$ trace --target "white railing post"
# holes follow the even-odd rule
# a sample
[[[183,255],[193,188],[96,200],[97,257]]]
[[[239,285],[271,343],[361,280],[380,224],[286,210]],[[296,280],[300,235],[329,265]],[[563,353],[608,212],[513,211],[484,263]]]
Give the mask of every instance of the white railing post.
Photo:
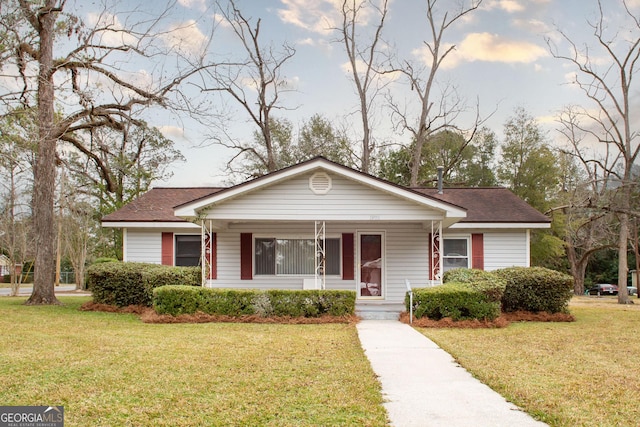
[[[413,314],[413,294],[409,279],[405,279],[405,282],[410,299],[410,323],[412,326]]]

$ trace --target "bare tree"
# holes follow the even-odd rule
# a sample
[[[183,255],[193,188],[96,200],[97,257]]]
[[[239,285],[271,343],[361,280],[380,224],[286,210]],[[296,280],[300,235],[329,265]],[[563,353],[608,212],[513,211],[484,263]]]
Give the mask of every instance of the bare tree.
[[[59,220],[63,222],[61,227],[62,233],[60,237],[62,241],[63,251],[69,259],[74,270],[74,276],[76,289],[85,289],[85,267],[89,256],[89,252],[91,245],[92,237],[99,226],[94,217],[94,210],[91,204],[72,194],[62,195],[61,201],[63,216]]]
[[[78,135],[100,127],[119,127],[122,122],[137,120],[135,114],[148,105],[169,106],[168,98],[179,84],[198,70],[197,66],[171,73],[163,65],[168,50],[156,28],[167,13],[152,19],[139,17],[141,21],[125,28],[107,7],[98,17],[94,26],[89,27],[77,17],[65,13],[66,0],[6,0],[0,12],[0,30],[3,42],[13,55],[7,56],[1,64],[6,75],[13,73],[16,85],[4,89],[0,97],[6,106],[19,105],[37,110],[38,140],[34,177],[34,229],[36,237],[35,273],[33,293],[26,304],[58,304],[54,291],[55,253],[54,199],[57,161],[56,150],[60,141],[64,141],[80,152],[87,154],[91,151],[83,144],[86,140]],[[137,70],[125,70],[126,65],[134,62],[134,57],[142,58],[158,73],[145,84]],[[60,50],[70,45],[67,54],[54,56],[54,46]],[[57,102],[68,102],[55,112],[53,103]]]
[[[427,23],[430,39],[423,42],[430,56],[430,63],[426,66],[416,65],[410,61],[405,60],[402,65],[392,71],[402,73],[408,81],[411,89],[416,95],[420,105],[418,117],[414,119],[405,109],[390,98],[389,102],[397,127],[409,132],[415,142],[410,162],[411,170],[410,186],[417,186],[423,146],[432,134],[448,128],[454,128],[453,123],[457,117],[465,108],[463,102],[458,98],[455,88],[449,85],[445,87],[440,94],[437,93],[436,78],[444,60],[452,53],[456,46],[446,44],[444,37],[454,24],[479,7],[483,0],[472,0],[469,5],[462,1],[454,12],[446,11],[439,11],[437,7],[438,0],[427,0]],[[481,123],[477,114],[476,119],[466,143],[471,141],[476,130]]]
[[[568,144],[567,148],[562,150],[563,155],[571,159],[574,166],[565,170],[561,192],[563,196],[557,200],[561,205],[552,208],[550,212],[561,212],[563,217],[565,247],[571,273],[574,279],[574,292],[577,296],[583,293],[586,270],[589,262],[594,254],[600,251],[616,248],[615,239],[616,232],[613,213],[599,208],[610,203],[609,199],[613,190],[609,184],[610,175],[606,169],[602,169],[601,165],[609,163],[606,151],[603,157],[598,158],[592,153],[585,149],[587,131],[581,119],[581,108],[574,106],[567,106],[558,114],[559,132]]]
[[[225,108],[229,99],[248,115],[250,122],[257,127],[260,133],[260,139],[264,145],[264,150],[257,150],[247,141],[238,140],[227,132],[225,123],[214,123],[218,134],[225,138],[215,137],[218,143],[237,152],[228,163],[228,167],[233,170],[232,164],[237,159],[241,158],[248,152],[260,161],[268,172],[278,170],[276,149],[272,137],[271,125],[274,111],[285,109],[281,102],[281,94],[293,90],[283,74],[284,67],[295,54],[295,49],[285,42],[277,48],[270,44],[264,44],[261,35],[261,19],[253,20],[245,16],[233,0],[229,0],[228,5],[220,8],[225,25],[232,29],[236,40],[241,46],[240,52],[241,58],[232,57],[228,61],[215,64],[207,70],[208,81],[204,81],[202,89],[205,92],[215,92],[221,94]],[[220,114],[219,118],[222,122],[226,114]]]
[[[175,147],[174,143],[162,135],[158,129],[148,126],[145,122],[139,121],[137,123],[123,122],[117,128],[107,127],[92,129],[85,136],[84,145],[87,149],[86,153],[75,150],[60,154],[60,161],[69,172],[75,188],[75,192],[88,197],[87,199],[94,207],[94,216],[98,218],[115,211],[147,191],[153,182],[169,178],[172,174],[168,169],[171,164],[185,159]],[[109,237],[109,256],[122,259],[122,230],[100,230],[99,233]]]
[[[0,126],[0,150],[3,154],[0,158],[0,249],[9,259],[11,267],[10,271],[11,295],[17,296],[22,280],[22,274],[17,274],[16,268],[23,265],[33,254],[32,214],[30,189],[33,181],[33,151],[34,147],[32,143],[34,131],[31,118],[32,111],[22,111],[13,116],[5,118]]]
[[[388,9],[388,0],[343,0],[341,8],[342,24],[337,30],[340,35],[340,40],[343,44],[348,58],[351,74],[359,101],[359,112],[362,124],[361,171],[368,174],[371,162],[371,156],[376,147],[375,138],[373,137],[372,124],[376,99],[385,85],[381,80],[378,71],[382,51],[379,46],[382,42],[382,32]],[[372,10],[376,14],[377,20],[369,40],[362,42],[362,36],[358,31],[370,26],[362,21],[364,13]]]
[[[639,132],[633,128],[638,118],[632,107],[634,91],[633,83],[640,54],[640,19],[631,12],[626,2],[622,0],[621,7],[626,21],[616,17],[614,28],[607,27],[609,20],[601,1],[597,1],[598,17],[595,22],[588,22],[589,27],[593,30],[594,45],[578,46],[569,34],[562,29],[557,30],[563,41],[569,46],[565,53],[550,39],[546,40],[553,57],[569,62],[577,72],[572,83],[582,90],[583,94],[593,105],[593,109],[582,108],[578,113],[589,123],[583,128],[590,138],[604,146],[604,151],[612,154],[609,163],[600,163],[601,169],[615,178],[616,196],[610,205],[600,207],[615,212],[619,223],[618,246],[618,302],[622,304],[628,303],[627,283],[628,269],[628,253],[630,230],[631,197],[635,183],[633,179],[632,168],[640,153]],[[613,14],[614,5],[607,4]],[[602,61],[601,56],[606,57],[608,61]]]

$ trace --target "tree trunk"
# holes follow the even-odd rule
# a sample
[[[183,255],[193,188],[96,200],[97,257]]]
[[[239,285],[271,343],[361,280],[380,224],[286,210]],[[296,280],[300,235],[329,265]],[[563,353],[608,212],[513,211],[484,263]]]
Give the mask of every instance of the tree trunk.
[[[54,30],[57,12],[53,10],[55,6],[55,0],[47,0],[46,5],[38,10],[39,32],[40,43],[39,50],[38,110],[39,140],[34,175],[34,215],[36,242],[36,247],[34,271],[34,283],[32,295],[26,302],[27,305],[51,304],[60,304],[54,294],[55,256],[54,201],[56,171],[55,166],[56,139],[53,134],[54,122],[53,50]]]
[[[571,273],[573,277],[574,281],[574,295],[580,295],[584,294],[585,289],[584,284],[584,280],[587,266],[588,262],[588,257],[579,258],[574,247],[570,244],[566,244],[567,251],[566,249],[567,256],[570,266]]]
[[[629,229],[629,215],[625,212],[628,212],[630,207],[630,200],[631,194],[628,177],[631,174],[626,172],[621,191],[620,209],[623,213],[619,214],[620,229],[619,233],[618,250],[618,304],[629,304],[627,285],[628,267],[628,251]]]
[[[636,294],[637,298],[640,298],[640,292],[638,292],[640,285],[640,252],[639,241],[637,221],[638,219],[636,216],[633,223],[634,224],[633,231],[634,250],[635,260]]]
[[[410,187],[418,187],[418,176],[421,163],[422,159],[422,148],[424,144],[424,139],[420,133],[416,138],[415,146],[412,155],[410,166]]]

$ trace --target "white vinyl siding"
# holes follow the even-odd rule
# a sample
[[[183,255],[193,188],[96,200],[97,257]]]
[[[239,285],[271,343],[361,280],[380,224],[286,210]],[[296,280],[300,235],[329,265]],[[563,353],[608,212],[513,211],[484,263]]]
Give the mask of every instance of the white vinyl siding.
[[[161,264],[162,233],[159,231],[148,231],[126,230],[125,247],[125,261],[132,262],[143,262]]]
[[[494,270],[514,266],[528,267],[530,265],[527,234],[526,230],[520,230],[518,231],[492,232],[484,232],[484,265],[486,271]]]
[[[403,302],[406,292],[405,280],[409,280],[413,288],[428,286],[429,272],[429,232],[423,229],[421,225],[397,224],[386,227],[385,241],[386,245],[386,299],[391,302]]]
[[[409,279],[414,287],[426,286],[428,277],[428,234],[421,224],[387,224],[383,227],[372,228],[366,224],[327,224],[327,237],[341,237],[342,233],[353,233],[357,243],[357,231],[385,231],[385,276],[384,280],[385,290],[385,300],[393,302],[403,302],[406,290],[405,279]],[[240,280],[240,233],[253,233],[254,237],[267,234],[276,235],[282,234],[308,237],[313,235],[314,222],[296,224],[276,223],[267,225],[263,224],[250,224],[232,225],[229,230],[217,231],[218,274],[217,279],[210,282],[210,286],[219,287],[270,289],[302,289],[304,276],[261,276],[254,273],[253,280]],[[339,289],[356,290],[356,279],[343,281],[341,276],[326,276],[326,289]]]
[[[403,199],[391,194],[384,193],[364,185],[336,176],[332,176],[332,189],[326,194],[315,194],[309,187],[309,175],[305,175],[217,204],[212,212],[207,213],[207,217],[213,219],[241,221],[282,220],[303,220],[372,221],[376,222],[387,221],[419,221],[442,218],[442,213]]]
[[[327,222],[327,237],[341,238],[343,233],[353,233],[357,246],[357,232],[385,232],[384,299],[390,302],[402,302],[405,294],[405,279],[408,279],[414,288],[428,286],[429,268],[428,242],[429,234],[420,223],[403,223],[371,225],[366,223],[331,223]],[[217,230],[217,279],[210,281],[210,286],[221,287],[269,289],[302,289],[303,280],[314,276],[261,276],[254,274],[253,280],[240,280],[240,233],[252,233],[253,237],[269,235],[274,236],[283,235],[301,238],[312,238],[314,231],[314,222],[287,223],[283,222],[266,224],[262,223],[231,224],[227,230]],[[493,230],[472,230],[484,233],[484,260],[485,270],[492,270],[513,266],[529,266],[528,242],[526,230],[497,231]],[[161,263],[161,231],[127,230],[125,241],[126,261]],[[341,289],[356,290],[356,280],[342,280],[342,276],[326,276],[326,289]],[[459,235],[458,231],[451,237]]]

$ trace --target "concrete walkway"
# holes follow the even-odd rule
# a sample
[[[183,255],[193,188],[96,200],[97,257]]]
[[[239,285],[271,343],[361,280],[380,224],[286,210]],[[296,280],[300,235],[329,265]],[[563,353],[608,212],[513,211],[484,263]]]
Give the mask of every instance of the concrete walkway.
[[[401,427],[416,426],[424,427],[437,426],[456,427],[501,427],[539,427],[547,425],[537,421],[482,383],[474,378],[463,368],[458,365],[451,356],[430,340],[406,324],[391,320],[363,320],[356,325],[362,347],[381,383],[385,407],[393,426]]]

